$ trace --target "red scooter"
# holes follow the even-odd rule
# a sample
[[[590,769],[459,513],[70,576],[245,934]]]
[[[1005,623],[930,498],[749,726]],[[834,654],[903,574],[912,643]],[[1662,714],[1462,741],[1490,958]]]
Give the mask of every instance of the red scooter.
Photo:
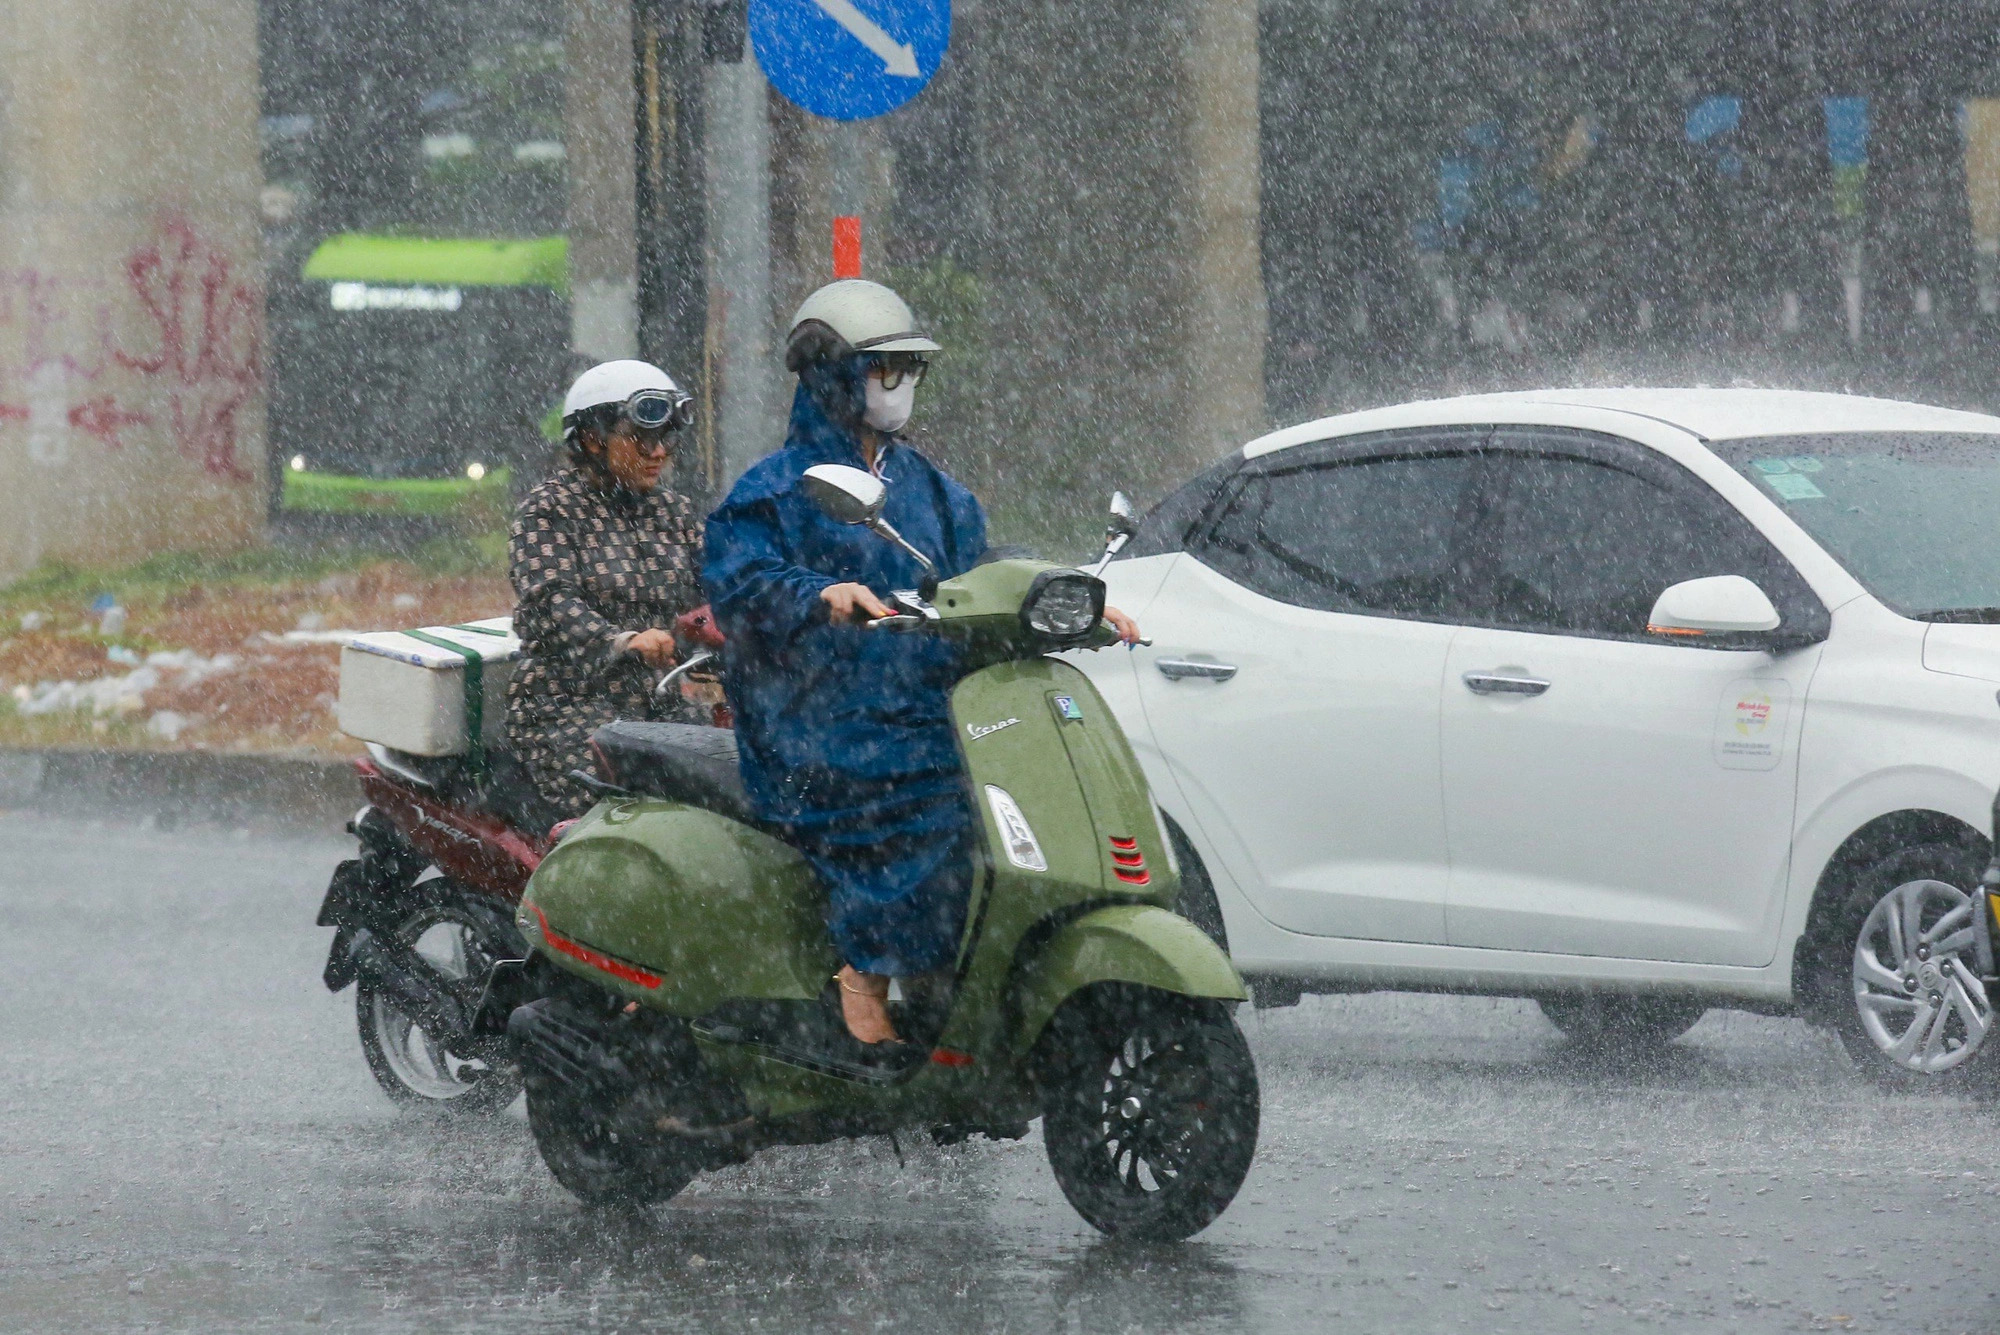
[[[521,762],[507,750],[489,747],[482,757],[419,757],[370,742],[355,766],[367,803],[347,825],[359,844],[358,856],[338,865],[318,915],[318,925],[336,928],[323,980],[336,993],[355,983],[360,1041],[371,1072],[393,1101],[440,1116],[497,1111],[518,1095],[522,1083],[503,1026],[514,1005],[533,999],[528,947],[513,925],[513,914],[529,878],[562,830],[561,816],[540,797]],[[711,663],[723,640],[705,606],[678,619],[673,630],[683,659],[658,685],[663,694]],[[727,705],[710,705],[715,726],[731,727]]]

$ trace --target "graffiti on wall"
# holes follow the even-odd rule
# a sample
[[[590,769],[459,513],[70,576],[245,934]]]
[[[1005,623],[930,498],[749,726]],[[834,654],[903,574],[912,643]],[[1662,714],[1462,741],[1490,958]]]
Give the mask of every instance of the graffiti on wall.
[[[146,434],[218,478],[245,484],[255,477],[240,436],[242,415],[262,386],[262,305],[255,283],[243,279],[234,260],[208,243],[184,220],[166,218],[123,258],[115,274],[102,277],[61,276],[33,266],[0,273],[0,441],[20,439],[31,462],[49,466],[65,465],[80,447],[122,452]]]

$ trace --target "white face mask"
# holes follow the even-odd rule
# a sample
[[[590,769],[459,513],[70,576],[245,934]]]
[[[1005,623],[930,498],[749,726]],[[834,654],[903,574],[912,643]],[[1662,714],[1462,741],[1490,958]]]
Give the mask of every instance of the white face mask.
[[[863,420],[876,430],[891,433],[898,431],[909,421],[913,411],[916,382],[913,377],[906,376],[895,390],[884,389],[881,380],[870,375],[865,382],[866,405]]]

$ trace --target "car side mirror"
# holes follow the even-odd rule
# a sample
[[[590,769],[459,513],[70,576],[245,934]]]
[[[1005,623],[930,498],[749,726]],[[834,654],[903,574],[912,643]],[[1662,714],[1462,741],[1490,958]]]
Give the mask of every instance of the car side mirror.
[[[1712,640],[1754,640],[1758,647],[1772,647],[1770,634],[1781,626],[1781,617],[1771,600],[1757,584],[1741,575],[1721,575],[1684,581],[1667,587],[1658,597],[1648,617],[1647,631],[1655,635]]]
[[[827,517],[838,523],[850,525],[868,525],[879,519],[886,496],[886,487],[881,479],[864,470],[845,465],[823,464],[810,467],[804,473],[803,484],[807,494]]]

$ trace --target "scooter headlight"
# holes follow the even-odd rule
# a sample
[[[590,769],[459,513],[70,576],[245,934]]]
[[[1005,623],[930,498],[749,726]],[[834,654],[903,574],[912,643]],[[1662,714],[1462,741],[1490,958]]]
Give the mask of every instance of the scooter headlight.
[[[1102,616],[1105,602],[1105,588],[1101,579],[1073,570],[1052,570],[1037,576],[1022,607],[1021,616],[1028,629],[1038,635],[1063,644],[1080,641],[1095,629]]]

